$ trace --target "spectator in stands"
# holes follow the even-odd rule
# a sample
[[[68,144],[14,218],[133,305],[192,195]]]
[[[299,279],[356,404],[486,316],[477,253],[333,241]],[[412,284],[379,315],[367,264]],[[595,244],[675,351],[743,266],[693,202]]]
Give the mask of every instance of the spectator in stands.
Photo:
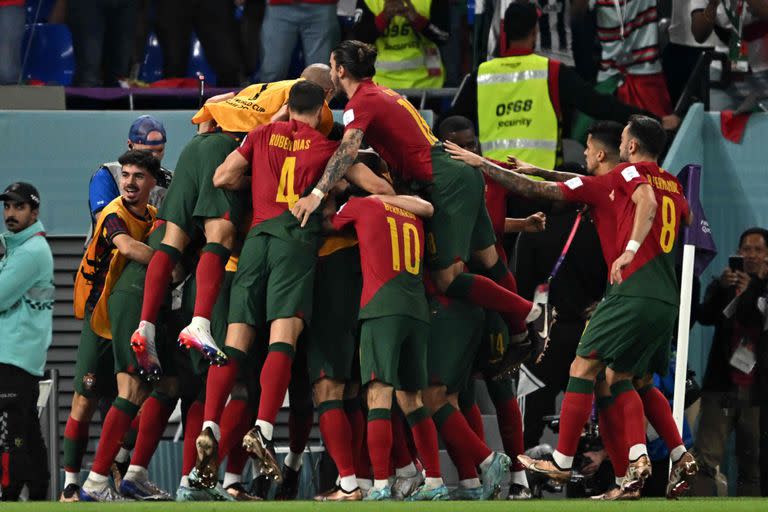
[[[4,220],[8,231],[0,234],[0,242],[6,253],[0,260],[0,322],[6,329],[0,341],[0,448],[3,501],[17,501],[25,483],[31,500],[45,500],[49,481],[46,449],[42,437],[38,416],[37,403],[39,392],[38,382],[45,368],[47,348],[51,345],[54,292],[52,252],[45,238],[44,227],[38,219],[40,203],[39,192],[29,183],[18,182],[11,185],[0,195],[0,200],[4,202]]]
[[[191,46],[191,37],[193,30],[200,41],[206,58],[216,75],[216,85],[225,87],[242,85],[242,61],[239,40],[239,32],[234,15],[235,3],[231,0],[155,0],[155,14],[157,34],[163,57],[163,78],[180,78],[187,77]]]
[[[133,38],[135,29],[137,0],[68,0],[66,4],[67,10],[67,23],[72,34],[75,63],[75,71],[72,86],[81,87],[119,86],[118,80],[128,76],[133,48]]]
[[[672,103],[676,104],[692,72],[701,53],[706,50],[714,49],[716,37],[713,33],[699,44],[694,36],[691,27],[692,12],[705,9],[709,0],[675,0],[672,4],[672,12],[669,29],[669,42],[663,50],[662,65]]]
[[[358,0],[358,8],[362,10],[362,17],[353,30],[353,38],[375,45],[377,50],[375,82],[380,85],[396,89],[415,88],[441,88],[445,80],[445,72],[438,47],[448,41],[450,24],[449,1],[442,0]]]
[[[709,0],[704,9],[695,10],[691,16],[691,28],[696,41],[700,43],[707,41],[715,27],[725,30],[729,35],[731,69],[743,75],[744,80],[738,80],[726,91],[732,103],[721,108],[736,108],[745,98],[752,96],[757,100],[764,99],[768,94],[768,27],[768,0],[747,0],[736,4],[726,10],[724,4],[715,0]],[[741,28],[736,30],[730,18],[740,20]],[[742,110],[751,110],[751,105]]]
[[[261,65],[260,77],[262,82],[269,82],[286,79],[294,49],[300,39],[304,56],[305,66],[316,63],[328,64],[332,48],[338,43],[340,36],[340,29],[336,13],[336,0],[268,0],[261,33],[262,51],[263,59]]]
[[[736,432],[736,455],[738,467],[738,496],[758,496],[760,492],[759,439],[759,402],[761,391],[756,384],[757,361],[764,357],[765,345],[757,344],[765,324],[765,299],[768,281],[768,229],[750,228],[740,235],[738,254],[742,259],[733,258],[718,280],[714,279],[707,289],[699,310],[699,322],[704,325],[715,325],[715,331],[707,369],[704,379],[700,421],[694,448],[701,470],[693,486],[695,495],[710,496],[715,494],[715,468],[722,463],[726,446],[732,432]]]
[[[621,103],[609,95],[598,93],[576,73],[574,69],[559,62],[533,53],[536,44],[538,15],[536,5],[513,3],[507,9],[504,19],[507,42],[503,56],[484,63],[464,83],[455,102],[451,115],[462,115],[474,120],[477,127],[483,155],[503,161],[511,153],[534,166],[551,169],[562,160],[561,127],[564,108],[576,108],[596,118],[611,120],[623,123],[634,113],[649,114],[641,109]],[[675,116],[667,116],[662,121],[666,128],[675,128],[680,120]],[[508,72],[514,67],[515,73]]]
[[[91,177],[89,187],[89,207],[92,226],[96,223],[102,209],[121,193],[118,184],[122,166],[116,161],[102,164],[96,172]],[[127,145],[128,149],[145,150],[150,151],[158,160],[162,161],[166,142],[166,132],[162,123],[154,117],[149,115],[142,115],[133,122],[129,130]],[[173,172],[161,166],[156,186],[150,194],[149,204],[159,208],[172,178]],[[92,234],[89,231],[89,239]]]
[[[565,0],[539,0],[541,7],[542,13],[539,19],[540,42],[542,50],[550,50],[552,47],[552,43],[549,14],[553,12],[556,13],[556,27],[558,35],[558,46],[560,51],[567,51],[568,47],[566,30],[565,29]]]
[[[672,106],[667,87],[661,67],[660,56],[657,0],[636,0],[624,3],[618,1],[572,0],[572,11],[578,16],[588,9],[593,9],[596,15],[597,32],[602,48],[602,53],[597,88],[599,92],[611,94],[615,92],[619,100],[649,111],[659,118],[672,113]],[[586,119],[581,121],[576,131],[580,140],[591,121]]]
[[[25,15],[24,0],[0,0],[0,85],[14,84],[18,82],[21,69],[21,47],[25,24]]]

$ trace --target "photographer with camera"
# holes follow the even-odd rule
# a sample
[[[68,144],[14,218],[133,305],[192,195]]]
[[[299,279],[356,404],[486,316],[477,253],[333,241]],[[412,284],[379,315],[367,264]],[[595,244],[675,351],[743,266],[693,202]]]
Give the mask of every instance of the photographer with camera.
[[[768,230],[755,227],[741,233],[737,255],[729,258],[729,264],[720,277],[710,284],[700,307],[698,321],[704,325],[715,325],[715,331],[706,374],[704,379],[700,421],[694,448],[701,470],[693,488],[695,496],[715,495],[715,467],[722,462],[726,444],[732,431],[736,431],[736,453],[738,468],[738,496],[756,496],[760,494],[759,442],[760,438],[759,417],[759,388],[756,378],[760,356],[756,351],[765,349],[757,344],[765,325],[765,301],[768,270]]]

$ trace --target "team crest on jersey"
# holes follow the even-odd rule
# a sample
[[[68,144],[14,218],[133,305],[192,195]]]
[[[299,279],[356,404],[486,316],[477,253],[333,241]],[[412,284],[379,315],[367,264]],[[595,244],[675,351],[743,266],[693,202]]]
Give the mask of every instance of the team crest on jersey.
[[[632,179],[640,177],[640,175],[635,166],[629,166],[621,171],[621,173],[624,178],[627,182],[631,181]]]
[[[92,390],[95,385],[95,375],[92,373],[88,373],[83,376],[82,382],[83,381],[84,388],[87,390]]]
[[[355,118],[354,114],[353,109],[349,109],[349,110],[344,111],[342,120],[345,126],[352,122]]]
[[[574,190],[582,186],[583,182],[580,177],[575,177],[565,181],[565,185],[572,190]]]

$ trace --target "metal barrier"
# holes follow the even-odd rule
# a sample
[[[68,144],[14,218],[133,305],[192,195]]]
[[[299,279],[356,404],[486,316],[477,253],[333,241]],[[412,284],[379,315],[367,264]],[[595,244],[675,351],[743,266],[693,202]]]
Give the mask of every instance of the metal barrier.
[[[39,382],[38,415],[41,420],[41,427],[48,449],[48,459],[50,479],[49,488],[50,500],[57,501],[59,493],[59,443],[58,420],[58,398],[59,390],[58,386],[59,374],[57,369],[48,369],[49,379]]]
[[[400,94],[409,98],[416,97],[420,97],[418,108],[424,111],[427,99],[435,98],[436,99],[454,98],[460,89],[457,88],[442,88],[438,89],[394,89]]]

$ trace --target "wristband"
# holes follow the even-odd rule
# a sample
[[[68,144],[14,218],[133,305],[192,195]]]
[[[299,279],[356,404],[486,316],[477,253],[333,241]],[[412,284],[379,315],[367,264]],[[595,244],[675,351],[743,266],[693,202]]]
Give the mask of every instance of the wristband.
[[[314,188],[311,192],[311,193],[321,199],[321,200],[324,199],[325,195],[319,188]]]
[[[640,243],[634,240],[630,240],[627,244],[625,251],[630,251],[636,254],[640,247]]]

